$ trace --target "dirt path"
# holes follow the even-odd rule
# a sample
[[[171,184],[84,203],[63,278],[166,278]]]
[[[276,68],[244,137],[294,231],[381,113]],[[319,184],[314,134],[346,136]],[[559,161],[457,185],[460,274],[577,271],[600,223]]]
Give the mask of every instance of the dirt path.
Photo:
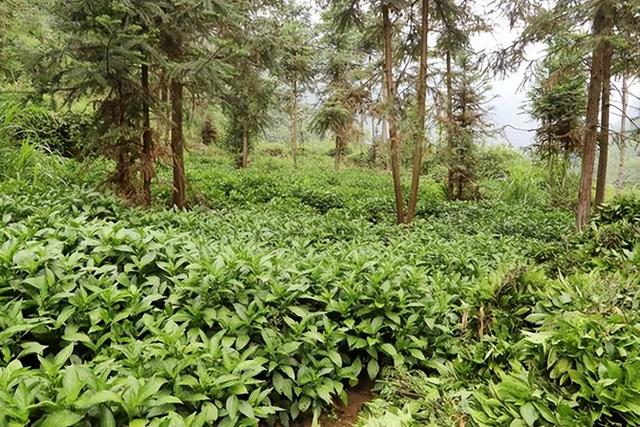
[[[358,419],[361,411],[366,403],[375,398],[371,389],[371,384],[367,381],[362,381],[359,385],[347,392],[348,396],[348,405],[346,406],[339,401],[335,404],[335,417],[331,415],[324,415],[321,417],[320,424],[321,427],[350,427],[354,426]],[[295,427],[311,427],[312,423],[312,417],[292,425]]]

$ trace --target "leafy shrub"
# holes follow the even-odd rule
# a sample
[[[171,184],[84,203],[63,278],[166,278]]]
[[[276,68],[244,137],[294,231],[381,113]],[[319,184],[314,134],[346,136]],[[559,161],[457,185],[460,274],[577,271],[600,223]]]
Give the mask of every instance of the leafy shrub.
[[[48,109],[32,104],[24,104],[15,100],[6,100],[0,104],[0,128],[7,138],[18,142],[31,141],[36,141],[39,146],[52,153],[71,158],[82,157],[97,147],[90,147],[87,142],[87,136],[91,134],[94,129],[93,117],[68,111],[64,112],[52,112]]]
[[[627,425],[637,423],[638,309],[640,251],[615,258],[615,272],[606,251],[593,252],[586,235],[572,238],[573,218],[567,212],[525,204],[512,198],[466,203],[446,203],[440,185],[427,180],[422,188],[418,219],[411,227],[394,226],[391,186],[388,174],[361,170],[328,171],[317,166],[296,171],[281,159],[257,159],[249,170],[237,171],[227,161],[193,154],[188,158],[192,191],[206,201],[189,212],[128,209],[111,196],[93,190],[103,167],[58,159],[61,166],[50,167],[54,158],[34,150],[33,155],[55,179],[34,181],[32,161],[17,169],[11,156],[8,166],[25,172],[0,181],[0,425],[190,425],[290,425],[304,416],[317,415],[364,378],[375,379],[384,402],[376,401],[381,418],[405,424],[540,425]],[[595,228],[609,227],[624,238],[635,211],[627,206],[609,219],[596,219]],[[574,269],[555,278],[548,276],[549,263],[562,253]],[[84,177],[75,168],[90,171]]]

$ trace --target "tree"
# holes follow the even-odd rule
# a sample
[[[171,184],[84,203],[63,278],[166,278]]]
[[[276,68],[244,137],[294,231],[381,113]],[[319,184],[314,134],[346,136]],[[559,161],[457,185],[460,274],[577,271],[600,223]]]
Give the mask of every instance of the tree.
[[[215,71],[216,60],[219,60],[225,47],[224,43],[218,43],[215,36],[219,36],[222,28],[226,28],[226,20],[232,24],[231,5],[224,0],[166,0],[158,5],[161,11],[159,45],[164,54],[165,73],[169,78],[171,109],[171,143],[173,170],[173,205],[179,209],[186,208],[186,189],[187,185],[184,162],[184,134],[183,130],[184,112],[184,90],[186,84],[193,94],[217,84],[212,80],[218,77]]]
[[[52,5],[56,26],[64,36],[62,48],[53,47],[47,51],[47,56],[38,76],[42,91],[54,92],[64,90],[66,101],[70,104],[88,97],[99,100],[98,115],[104,134],[101,139],[105,144],[102,151],[116,161],[115,182],[120,192],[126,197],[134,197],[137,192],[133,183],[140,152],[139,142],[142,101],[145,95],[140,85],[141,78],[139,74],[145,59],[142,52],[153,50],[143,29],[138,12],[131,9],[131,3],[123,1],[105,2],[98,0],[82,2],[69,2],[56,0]],[[140,2],[135,8],[142,7]]]
[[[238,68],[237,73],[229,86],[228,92],[225,96],[225,109],[230,117],[230,123],[227,137],[229,146],[239,154],[237,165],[243,168],[247,167],[251,140],[252,136],[266,128],[269,123],[269,113],[274,104],[275,99],[274,94],[277,85],[274,79],[261,75],[260,71],[248,65],[246,67]]]
[[[629,89],[629,79],[627,75],[623,73],[622,82],[622,98],[620,126],[618,141],[619,150],[620,152],[616,183],[616,187],[619,191],[624,185],[624,175],[626,151],[626,137],[627,139],[626,130],[628,105]]]
[[[277,69],[279,35],[276,18],[281,10],[268,1],[260,2],[242,2],[236,6],[235,30],[230,35],[230,49],[232,53],[227,61],[231,71],[224,79],[226,87],[223,91],[222,99],[224,107],[230,118],[230,128],[227,134],[229,146],[239,154],[237,165],[241,167],[247,167],[251,140],[254,135],[267,127],[270,117],[269,113],[275,102],[276,81],[270,72]]]
[[[422,169],[422,164],[426,142],[425,128],[426,120],[427,71],[428,40],[429,26],[429,0],[422,0],[421,13],[420,46],[419,44],[419,69],[417,87],[417,109],[418,109],[416,121],[415,147],[410,194],[405,222],[408,224],[412,223],[415,217],[418,198],[418,194]]]
[[[319,67],[324,77],[325,86],[321,98],[321,105],[312,118],[311,126],[313,130],[321,134],[331,131],[335,138],[335,168],[340,169],[348,142],[358,134],[355,125],[356,114],[367,96],[367,91],[360,80],[361,53],[359,49],[359,34],[351,28],[340,31],[333,31],[336,21],[340,15],[341,10],[333,8],[324,13],[324,33],[321,41],[323,56],[320,61]]]
[[[584,55],[582,47],[576,40],[584,36],[581,34],[556,35],[547,42],[546,57],[536,68],[534,74],[535,80],[533,88],[529,93],[529,113],[542,124],[536,131],[534,148],[537,156],[548,163],[550,188],[554,189],[559,180],[558,191],[563,192],[571,158],[579,154],[582,145],[581,136],[586,103],[586,89],[587,75],[582,64]],[[560,175],[558,181],[554,178],[558,170]]]
[[[475,179],[474,164],[475,160],[474,153],[477,139],[490,134],[491,123],[488,119],[488,111],[486,107],[487,99],[486,95],[489,89],[488,76],[481,71],[477,61],[467,52],[460,52],[452,60],[454,66],[451,72],[451,141],[453,149],[449,154],[449,173],[447,185],[449,200],[456,200],[473,199],[477,197],[477,186]]]
[[[400,169],[400,157],[401,143],[398,128],[397,114],[395,110],[396,96],[396,90],[393,72],[393,34],[392,23],[390,17],[390,8],[388,3],[383,2],[381,6],[382,18],[382,27],[384,43],[384,68],[385,102],[388,113],[388,120],[390,140],[390,156],[395,198],[397,223],[400,224],[404,223],[405,214],[404,211],[404,200],[402,190],[402,183]]]
[[[446,146],[444,151],[448,170],[447,183],[447,192],[449,198],[454,197],[456,192],[457,180],[455,176],[459,171],[460,161],[457,151],[456,142],[459,138],[457,134],[456,123],[454,116],[454,60],[460,55],[468,55],[471,50],[471,36],[477,33],[487,31],[488,27],[484,20],[472,10],[471,5],[466,2],[457,2],[450,0],[436,0],[434,4],[434,14],[440,27],[435,29],[440,35],[437,45],[437,50],[444,58],[444,70],[443,85],[445,89],[445,94],[438,97],[445,106],[440,105],[440,110],[445,113],[441,115],[441,120],[444,124],[443,129],[446,135]]]
[[[545,1],[534,1],[511,0],[503,3],[503,8],[511,20],[512,27],[516,22],[522,21],[526,24],[521,36],[508,48],[496,54],[496,68],[503,71],[516,68],[525,60],[524,48],[534,42],[543,41],[551,35],[571,32],[587,21],[592,22],[592,34],[583,41],[592,46],[589,62],[590,73],[582,145],[582,159],[580,183],[576,213],[576,223],[579,230],[584,228],[589,218],[591,207],[593,177],[601,99],[603,92],[608,93],[607,83],[610,70],[609,61],[609,54],[619,55],[636,47],[640,29],[637,24],[637,3],[618,0],[600,0],[593,2],[574,2],[570,0],[558,0],[549,6]],[[601,148],[608,144],[608,134],[602,134]],[[602,154],[602,168],[606,172],[606,148]],[[616,43],[610,44],[615,29],[617,38]],[[604,181],[601,175],[601,189],[603,193]],[[614,46],[614,51],[610,51],[608,46]]]
[[[290,91],[290,99],[288,107],[291,123],[290,139],[291,155],[295,166],[297,166],[298,137],[298,100],[304,85],[310,81],[314,75],[312,42],[314,38],[309,30],[310,22],[298,20],[294,17],[301,11],[297,8],[289,12],[287,21],[282,28],[281,41],[282,54],[280,59],[282,72]]]
[[[590,80],[587,98],[587,105],[585,123],[585,129],[582,153],[582,161],[580,185],[578,197],[578,204],[576,212],[578,230],[582,230],[587,223],[590,213],[592,185],[595,155],[600,98],[603,90],[604,72],[603,65],[606,61],[607,42],[605,38],[610,31],[613,24],[612,10],[608,0],[603,0],[597,10],[593,22],[593,34],[596,41],[592,56],[590,71]]]

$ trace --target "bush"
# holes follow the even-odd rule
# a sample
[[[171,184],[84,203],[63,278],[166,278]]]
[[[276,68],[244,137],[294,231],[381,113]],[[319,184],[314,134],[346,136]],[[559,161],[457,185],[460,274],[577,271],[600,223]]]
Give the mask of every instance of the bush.
[[[0,128],[6,137],[19,143],[27,141],[34,143],[51,153],[70,158],[78,158],[83,157],[97,148],[88,143],[88,138],[95,129],[93,117],[68,111],[64,112],[54,112],[34,104],[24,104],[15,100],[8,100],[0,103]]]

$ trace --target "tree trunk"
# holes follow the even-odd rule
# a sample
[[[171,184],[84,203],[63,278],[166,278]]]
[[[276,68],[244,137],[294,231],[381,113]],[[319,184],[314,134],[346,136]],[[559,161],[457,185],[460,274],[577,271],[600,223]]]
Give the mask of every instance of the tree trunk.
[[[404,223],[404,201],[402,193],[402,186],[400,168],[400,143],[398,134],[396,113],[395,110],[395,82],[393,78],[393,57],[392,34],[391,22],[389,15],[389,6],[384,2],[382,7],[385,61],[386,102],[389,113],[388,117],[390,133],[390,151],[392,174],[394,186],[396,211],[398,224]]]
[[[601,206],[604,202],[607,176],[609,147],[610,105],[611,79],[611,72],[613,49],[610,42],[606,42],[603,55],[603,73],[602,96],[601,119],[599,142],[599,155],[597,175],[596,191],[595,206]]]
[[[388,149],[388,131],[387,122],[384,116],[381,120],[382,133],[381,134],[381,147],[389,153],[390,153],[390,149]],[[389,160],[387,155],[386,154],[383,158],[384,165],[383,165],[386,170],[389,166]]]
[[[378,144],[376,132],[377,132],[375,121],[375,117],[371,117],[371,133],[372,137],[371,158],[371,163],[375,166],[377,162],[378,150]]]
[[[617,193],[622,190],[624,183],[624,177],[626,141],[626,126],[628,102],[628,83],[627,76],[625,73],[622,78],[622,99],[621,116],[619,139],[619,160],[616,183]]]
[[[294,79],[293,83],[292,100],[291,128],[291,153],[293,162],[296,169],[298,164],[297,161],[297,111],[298,107],[297,80]]]
[[[596,146],[599,109],[603,78],[603,66],[605,40],[599,40],[593,52],[590,73],[590,80],[588,93],[582,156],[581,176],[576,215],[577,228],[581,232],[586,225],[590,214],[594,165]],[[603,37],[606,33],[611,24],[611,20],[608,5],[604,2],[599,8],[594,19],[593,34],[597,37]]]
[[[167,126],[168,121],[165,114],[168,110],[168,107],[170,103],[170,88],[167,79],[166,74],[167,73],[163,71],[160,77],[159,91],[160,105],[163,107],[160,109],[161,115],[161,119],[160,123],[158,127],[163,129],[159,132],[162,136],[161,137],[162,144],[170,144],[170,138],[171,126]]]
[[[343,145],[341,133],[342,131],[341,129],[340,131],[336,133],[336,152],[335,159],[336,165],[335,163],[336,170],[340,169],[340,165],[342,164],[342,143]]]
[[[420,48],[420,65],[417,88],[417,98],[418,108],[416,124],[416,134],[411,187],[407,213],[405,221],[408,224],[412,223],[415,217],[417,205],[424,150],[426,143],[425,127],[426,121],[426,103],[427,81],[427,67],[429,19],[429,0],[422,0],[422,22]]]
[[[456,186],[455,179],[455,159],[454,152],[455,150],[453,136],[453,116],[452,83],[452,75],[451,52],[447,47],[446,54],[446,98],[447,96],[446,105],[446,121],[447,146],[448,168],[447,191],[447,196],[449,200],[453,200]]]
[[[172,114],[171,137],[171,142],[173,165],[173,204],[179,209],[184,209],[186,206],[186,181],[184,165],[184,149],[183,126],[183,86],[181,81],[177,78],[171,79],[171,96]]]
[[[249,140],[248,129],[246,125],[243,126],[242,141],[241,168],[246,168],[248,165],[249,142]]]
[[[154,171],[153,144],[153,139],[150,116],[150,104],[151,94],[149,82],[149,67],[146,63],[141,66],[141,83],[143,91],[143,103],[142,107],[143,111],[143,146],[142,159],[143,163],[142,167],[143,183],[143,202],[146,207],[150,206],[151,202],[151,182],[153,177]]]

